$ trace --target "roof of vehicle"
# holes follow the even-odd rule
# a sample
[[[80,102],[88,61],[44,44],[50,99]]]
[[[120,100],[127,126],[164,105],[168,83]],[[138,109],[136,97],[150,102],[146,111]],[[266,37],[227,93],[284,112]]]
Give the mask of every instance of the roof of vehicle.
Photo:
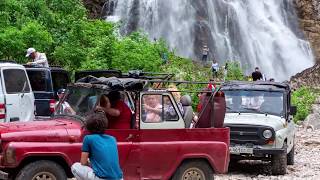
[[[22,65],[27,69],[35,69],[44,70],[42,69],[53,71],[66,71],[66,70],[59,66],[50,66],[49,68],[41,66],[33,65]]]
[[[222,90],[252,90],[271,91],[290,91],[290,87],[289,84],[285,83],[276,82],[262,81],[232,81],[228,82],[225,82],[222,86]]]
[[[23,68],[23,66],[15,63],[12,61],[13,62],[9,61],[0,61],[0,68],[5,67],[16,67]]]

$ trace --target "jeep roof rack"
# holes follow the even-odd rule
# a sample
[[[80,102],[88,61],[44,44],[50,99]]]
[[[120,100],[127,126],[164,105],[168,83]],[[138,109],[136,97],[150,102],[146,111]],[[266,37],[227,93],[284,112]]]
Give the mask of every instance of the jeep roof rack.
[[[119,70],[85,70],[83,71],[79,71],[75,72],[75,81],[76,81],[82,78],[89,76],[89,75],[97,77],[106,77],[129,78],[139,79],[150,80],[157,80],[155,79],[162,80],[169,80],[173,78],[175,74],[165,73],[145,72],[138,70],[132,70],[127,73],[123,73]]]

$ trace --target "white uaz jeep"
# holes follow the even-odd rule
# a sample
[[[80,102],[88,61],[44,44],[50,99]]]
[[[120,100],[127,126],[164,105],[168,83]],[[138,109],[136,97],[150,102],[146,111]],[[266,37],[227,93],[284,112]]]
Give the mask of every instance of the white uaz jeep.
[[[293,116],[296,112],[296,107],[291,106],[291,91],[289,85],[281,83],[257,81],[259,82],[229,82],[223,85],[222,91],[225,93],[227,105],[227,111],[225,119],[225,126],[230,128],[231,143],[230,147],[231,159],[240,160],[247,159],[271,161],[273,174],[285,174],[286,172],[287,165],[293,165],[294,161],[294,145],[295,129],[293,120]]]

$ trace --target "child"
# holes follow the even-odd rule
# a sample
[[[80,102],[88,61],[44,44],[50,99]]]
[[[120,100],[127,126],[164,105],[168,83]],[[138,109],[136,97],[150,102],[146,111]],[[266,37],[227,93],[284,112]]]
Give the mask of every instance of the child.
[[[146,118],[145,122],[152,123],[156,123],[161,122],[161,118],[160,116],[162,112],[162,106],[159,102],[161,96],[157,95],[147,95],[145,99],[144,109],[146,113]]]
[[[80,163],[76,163],[72,165],[71,169],[73,174],[77,180],[98,180],[102,179],[115,180],[120,180],[124,177],[122,171],[120,168],[118,154],[116,139],[114,137],[104,134],[104,131],[107,129],[108,121],[104,114],[100,113],[95,113],[86,117],[85,128],[91,133],[85,136],[83,141],[81,158]],[[90,165],[88,160],[88,159],[90,159]]]

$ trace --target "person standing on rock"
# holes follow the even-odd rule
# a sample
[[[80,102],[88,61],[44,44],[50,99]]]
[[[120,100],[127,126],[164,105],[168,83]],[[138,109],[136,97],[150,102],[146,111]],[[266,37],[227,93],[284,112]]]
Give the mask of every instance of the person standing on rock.
[[[253,81],[257,81],[262,79],[263,78],[262,74],[259,69],[259,67],[256,67],[254,72],[252,73],[252,77]]]
[[[207,45],[204,45],[202,51],[202,61],[205,62],[207,61],[209,53],[209,49]]]
[[[214,59],[211,66],[212,74],[213,78],[217,78],[218,76],[219,65],[217,61],[215,60]]]

